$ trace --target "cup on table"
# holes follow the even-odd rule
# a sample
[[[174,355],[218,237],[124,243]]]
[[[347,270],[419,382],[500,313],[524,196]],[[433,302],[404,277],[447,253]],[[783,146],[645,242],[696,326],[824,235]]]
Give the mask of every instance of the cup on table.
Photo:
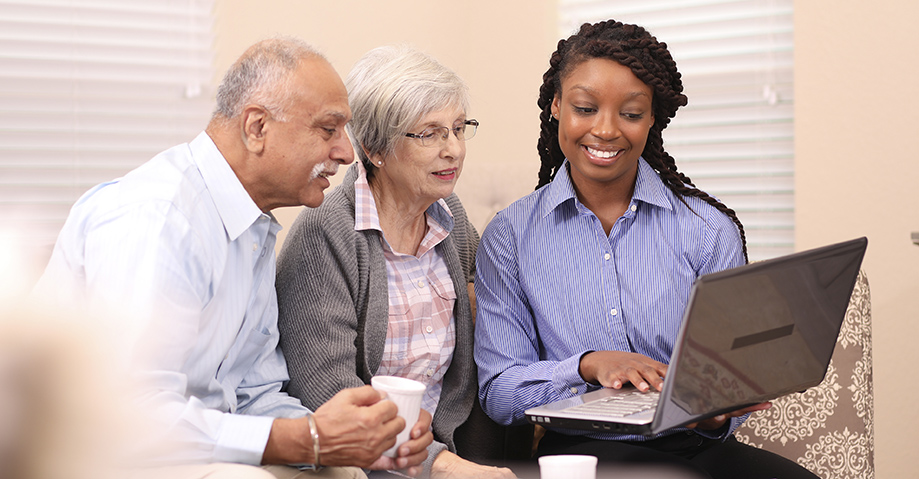
[[[423,383],[410,379],[392,376],[375,376],[371,378],[372,388],[387,393],[387,398],[395,403],[398,409],[398,415],[405,420],[406,427],[398,435],[395,445],[383,453],[383,455],[395,458],[397,454],[397,448],[410,439],[411,430],[418,421],[421,403],[426,387]]]
[[[596,475],[597,457],[588,455],[550,455],[539,457],[540,479],[595,479]]]

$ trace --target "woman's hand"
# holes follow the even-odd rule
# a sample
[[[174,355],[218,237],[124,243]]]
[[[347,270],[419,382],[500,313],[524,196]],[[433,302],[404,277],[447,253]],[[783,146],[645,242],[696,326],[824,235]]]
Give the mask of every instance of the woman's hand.
[[[580,360],[579,373],[586,382],[609,388],[619,389],[626,383],[630,382],[641,391],[646,392],[652,387],[660,392],[663,386],[663,378],[667,370],[667,365],[637,353],[617,351],[596,351],[585,354]]]
[[[482,465],[471,462],[461,458],[455,454],[448,451],[442,451],[435,460],[432,466],[432,479],[462,478],[509,479],[515,479],[516,475],[509,469]]]
[[[739,417],[752,412],[769,409],[773,405],[769,402],[765,402],[735,411],[717,416],[695,423],[688,424],[686,427],[692,429],[696,428],[704,430],[716,430],[720,428],[732,417]]]
[[[422,473],[421,463],[427,458],[427,447],[433,442],[433,435],[431,428],[432,416],[426,410],[420,409],[418,422],[412,427],[409,440],[398,447],[396,459],[381,455],[369,468],[376,470],[402,470],[408,476],[415,477]]]

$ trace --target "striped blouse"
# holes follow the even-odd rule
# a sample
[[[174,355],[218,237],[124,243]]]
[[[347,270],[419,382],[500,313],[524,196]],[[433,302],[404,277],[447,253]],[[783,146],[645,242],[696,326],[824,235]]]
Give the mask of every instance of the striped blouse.
[[[598,218],[578,200],[565,166],[551,183],[519,200],[495,216],[484,231],[477,254],[475,290],[478,308],[475,341],[475,356],[479,371],[480,399],[487,414],[501,424],[525,423],[524,410],[598,388],[587,384],[578,373],[580,357],[588,351],[611,350],[636,352],[668,364],[692,284],[698,276],[743,264],[742,245],[738,230],[729,217],[697,198],[683,198],[685,204],[665,186],[654,170],[641,158],[631,205],[606,235]],[[601,439],[642,440],[641,436],[591,434]],[[731,431],[743,421],[734,418]]]

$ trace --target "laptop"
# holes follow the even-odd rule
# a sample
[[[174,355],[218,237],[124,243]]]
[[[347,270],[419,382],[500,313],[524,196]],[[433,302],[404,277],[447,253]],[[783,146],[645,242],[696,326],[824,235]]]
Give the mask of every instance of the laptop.
[[[644,393],[630,385],[619,389],[603,388],[581,395],[526,410],[528,422],[549,427],[652,436],[667,430],[767,401],[818,385],[825,376],[867,246],[867,238],[856,239],[700,276],[693,285],[662,390]]]

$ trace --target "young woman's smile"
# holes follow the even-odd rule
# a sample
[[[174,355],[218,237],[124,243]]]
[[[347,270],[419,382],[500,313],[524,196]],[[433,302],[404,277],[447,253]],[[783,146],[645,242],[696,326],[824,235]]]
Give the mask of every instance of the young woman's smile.
[[[552,112],[559,122],[559,144],[571,166],[571,176],[577,188],[590,188],[622,181],[622,186],[630,188],[637,172],[637,162],[644,149],[648,133],[654,121],[651,88],[636,77],[629,68],[609,59],[591,58],[577,65],[561,82],[560,94],[556,96],[552,104]]]

